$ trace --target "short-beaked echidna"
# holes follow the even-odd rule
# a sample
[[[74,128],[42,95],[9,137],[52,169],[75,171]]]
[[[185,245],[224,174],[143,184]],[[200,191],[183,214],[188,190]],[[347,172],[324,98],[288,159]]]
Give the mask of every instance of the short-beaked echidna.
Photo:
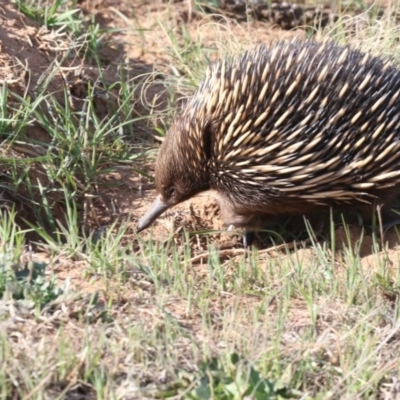
[[[138,224],[139,231],[147,227],[167,209],[205,190],[213,189],[218,193],[222,217],[226,225],[249,228],[255,220],[271,215],[290,213],[312,214],[323,208],[347,206],[371,210],[375,201],[390,206],[400,186],[400,71],[391,61],[329,42],[293,41],[276,43],[270,47],[260,46],[229,62],[225,60],[211,65],[197,92],[186,104],[173,123],[159,151],[155,171],[155,180],[158,196],[151,208]]]

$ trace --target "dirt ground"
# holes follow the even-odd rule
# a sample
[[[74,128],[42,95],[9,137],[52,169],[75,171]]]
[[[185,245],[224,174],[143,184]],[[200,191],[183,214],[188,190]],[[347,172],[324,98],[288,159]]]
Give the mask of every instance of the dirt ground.
[[[172,13],[170,4],[161,1],[87,0],[78,2],[88,19],[93,16],[101,28],[119,28],[120,32],[107,34],[108,46],[103,48],[101,53],[106,80],[112,82],[116,77],[118,65],[122,60],[130,65],[130,76],[140,76],[153,70],[170,72],[170,62],[165,50],[169,45],[169,39],[158,22],[162,20],[175,31],[178,40],[183,40],[180,27],[184,25],[191,38],[202,35],[204,46],[215,47],[216,42],[221,43],[221,37],[225,34],[225,40],[232,40],[241,46],[291,37],[305,37],[303,30],[285,31],[262,21],[242,22],[228,18],[220,22],[220,30],[209,29],[210,18],[191,10],[186,2],[174,4]],[[60,67],[60,73],[53,77],[49,90],[56,93],[63,85],[68,85],[76,100],[75,107],[79,107],[79,100],[85,97],[85,87],[82,83],[88,80],[97,81],[96,69],[84,62],[79,56],[79,45],[66,37],[65,33],[51,32],[23,15],[9,0],[4,0],[0,6],[0,82],[7,82],[10,89],[19,93],[29,93],[40,84],[40,76],[63,54],[65,43],[76,46],[76,58],[68,58]],[[152,236],[158,240],[166,240],[173,231],[178,239],[182,228],[192,231],[223,229],[216,204],[212,193],[205,193],[167,212],[154,226]],[[113,203],[119,214],[132,217],[132,237],[135,237],[134,227],[137,221],[150,205],[155,195],[153,184],[126,166],[109,176],[107,180],[124,182],[123,186],[103,192],[103,200],[106,205]],[[150,114],[165,106],[165,89],[159,83],[146,86],[145,95],[137,98],[136,111],[138,115]],[[241,236],[221,233],[211,236],[211,242],[219,247],[226,257],[234,257],[241,252]],[[389,267],[398,266],[398,234],[393,229],[384,236],[389,245],[386,260]],[[362,263],[369,272],[374,269],[376,257],[372,253],[372,237],[367,234],[362,243]],[[72,284],[82,288],[79,279],[83,266],[69,264],[66,268],[59,268],[60,278],[64,275],[72,276]],[[198,256],[207,252],[207,241],[198,238],[193,241],[194,264],[201,264],[207,258]],[[113,221],[112,217],[100,209],[94,210],[100,217],[96,221],[99,227]],[[38,126],[32,126],[27,134],[40,140],[47,140],[46,135]],[[97,108],[103,116],[110,111],[100,95],[95,100]],[[336,232],[337,249],[346,241],[344,229],[339,226]],[[355,227],[350,230],[354,246],[359,242],[360,229]],[[265,256],[285,257],[284,252],[267,251]],[[137,129],[153,133],[153,126],[144,124]],[[302,250],[302,257],[313,257],[313,251],[307,248]],[[152,160],[148,160],[147,171],[152,174]],[[143,232],[141,236],[146,238],[150,232]],[[139,27],[147,31],[141,36]],[[85,284],[88,291],[94,290]],[[155,149],[158,142],[153,141]]]

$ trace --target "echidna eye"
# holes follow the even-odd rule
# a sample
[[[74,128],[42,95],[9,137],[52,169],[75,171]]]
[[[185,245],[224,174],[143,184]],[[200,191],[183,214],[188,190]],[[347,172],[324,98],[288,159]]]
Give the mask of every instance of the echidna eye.
[[[166,190],[166,194],[168,198],[170,198],[174,195],[175,191],[175,188],[171,186],[172,187],[168,187]]]

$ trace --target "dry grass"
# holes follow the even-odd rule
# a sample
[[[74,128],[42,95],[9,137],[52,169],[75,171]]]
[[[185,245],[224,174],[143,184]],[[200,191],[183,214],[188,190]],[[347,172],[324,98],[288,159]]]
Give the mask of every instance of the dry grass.
[[[399,246],[397,230],[388,231],[384,239],[355,227],[332,227],[327,240],[315,241],[313,233],[290,245],[268,244],[268,250],[241,251],[239,234],[219,230],[217,210],[207,195],[177,208],[158,223],[153,230],[139,236],[134,232],[135,221],[152,200],[152,162],[158,143],[153,137],[166,134],[178,98],[189,95],[200,79],[208,59],[236,53],[255,42],[306,36],[303,30],[284,32],[259,21],[238,22],[225,17],[217,20],[196,8],[192,19],[187,20],[187,4],[118,2],[68,2],[21,1],[25,15],[9,2],[3,5],[9,24],[0,26],[0,38],[5,50],[20,45],[20,51],[2,52],[2,101],[0,130],[2,140],[0,246],[0,399],[125,399],[184,398],[193,399],[290,398],[315,399],[398,398],[400,392]],[[359,16],[356,25],[338,23],[316,32],[317,41],[327,36],[397,59],[400,53],[396,20],[386,17],[376,21]],[[39,34],[42,24],[47,24],[46,41]],[[27,87],[26,74],[32,78]]]

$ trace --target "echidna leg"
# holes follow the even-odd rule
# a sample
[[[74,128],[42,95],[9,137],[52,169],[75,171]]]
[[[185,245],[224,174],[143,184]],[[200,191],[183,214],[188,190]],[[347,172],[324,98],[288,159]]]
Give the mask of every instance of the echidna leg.
[[[383,230],[386,231],[391,228],[395,226],[400,225],[400,219],[397,219],[390,221],[384,224],[383,225]]]
[[[373,224],[373,217],[371,217],[371,210],[367,208],[365,212],[361,211],[362,220],[367,222],[372,229],[376,228],[380,229],[379,222],[381,220],[383,232],[385,232],[391,228],[395,226],[400,225],[399,213],[390,201],[387,201],[387,204],[385,204],[385,207],[380,208],[376,207],[376,220]]]
[[[255,232],[253,231],[244,230],[243,241],[243,246],[246,248],[251,247],[252,244],[254,240],[255,234]]]

